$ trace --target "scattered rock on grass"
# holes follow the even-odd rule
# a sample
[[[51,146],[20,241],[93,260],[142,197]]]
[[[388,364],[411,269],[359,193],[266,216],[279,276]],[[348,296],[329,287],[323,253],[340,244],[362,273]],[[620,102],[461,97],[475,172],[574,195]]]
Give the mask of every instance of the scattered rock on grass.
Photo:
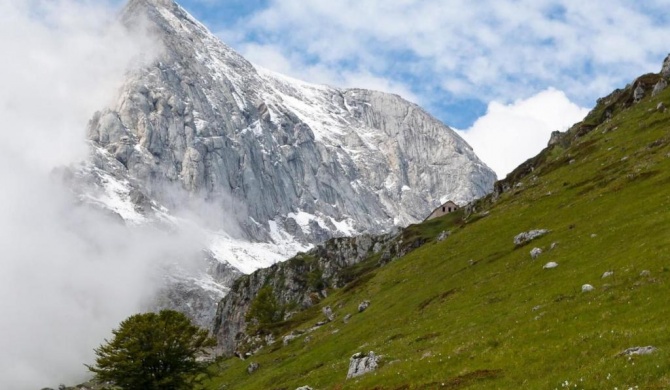
[[[286,346],[287,345],[293,340],[299,338],[302,334],[302,332],[297,332],[295,331],[291,333],[287,335],[286,335],[282,338],[283,344],[284,345]]]
[[[543,267],[543,269],[552,269],[557,267],[559,265],[555,262],[547,262]]]
[[[548,233],[550,230],[542,229],[537,229],[526,232],[522,232],[514,237],[514,243],[517,247],[525,244],[531,241]]]
[[[349,322],[349,318],[350,319],[352,315],[351,314],[347,314],[343,319],[343,321],[345,324]]]
[[[535,247],[530,251],[530,255],[532,259],[537,259],[542,253],[542,249],[537,247]]]
[[[582,292],[590,292],[595,290],[595,289],[592,285],[588,284],[584,284],[582,287]]]
[[[450,231],[443,231],[438,235],[437,240],[439,242],[440,242],[444,240],[448,237],[450,236]]]
[[[322,311],[323,313],[329,321],[333,321],[334,319],[334,315],[330,306],[327,306],[322,309]]]
[[[370,303],[371,302],[367,300],[362,302],[361,302],[358,307],[358,309],[359,313],[364,311],[369,307]]]
[[[604,274],[603,272],[602,279],[610,277],[615,273],[612,271],[606,271]]]
[[[295,389],[298,390],[314,390],[309,386],[302,386],[298,388]]]
[[[361,353],[360,352],[353,355],[350,359],[350,363],[347,375],[347,379],[354,378],[375,370],[378,366],[379,361],[379,357],[375,355],[373,351],[371,351],[367,354]]]
[[[640,276],[643,277],[647,277],[651,275],[651,272],[648,270],[643,270],[642,272],[641,270]]]
[[[667,88],[668,84],[666,80],[665,79],[661,79],[655,84],[653,89],[652,92],[652,96],[656,96],[666,88]],[[663,103],[661,102],[658,104],[660,105]],[[658,105],[657,108],[658,110]]]
[[[657,349],[657,348],[653,346],[649,346],[641,347],[637,346],[639,347],[632,347],[627,349],[619,354],[619,356],[623,356],[644,355],[648,355],[654,353]]]
[[[247,367],[247,371],[249,374],[253,374],[256,370],[257,371],[260,366],[258,363],[254,362],[253,362]]]

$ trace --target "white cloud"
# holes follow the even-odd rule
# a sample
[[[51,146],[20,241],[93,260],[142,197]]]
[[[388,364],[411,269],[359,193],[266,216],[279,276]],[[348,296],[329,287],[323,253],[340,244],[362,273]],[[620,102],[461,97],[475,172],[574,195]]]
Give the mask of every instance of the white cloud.
[[[515,168],[529,158],[537,154],[547,145],[551,132],[556,130],[563,131],[582,119],[588,113],[588,109],[580,107],[569,100],[563,92],[550,88],[526,99],[517,101],[511,104],[502,104],[494,101],[489,104],[486,114],[476,120],[472,127],[464,131],[458,131],[473,148],[476,154],[489,166],[495,171],[500,180]]]
[[[114,20],[116,11],[104,2],[93,3],[76,0],[0,0],[0,42],[3,58],[0,64],[0,116],[2,123],[0,137],[0,249],[0,389],[35,389],[83,380],[85,373],[84,363],[92,363],[93,351],[122,319],[139,310],[157,287],[155,267],[174,256],[187,257],[196,249],[183,237],[170,237],[145,229],[128,230],[115,220],[76,205],[71,193],[51,172],[54,167],[77,161],[86,155],[85,127],[93,112],[111,102],[128,68],[152,53],[155,43],[143,35],[131,35]]]
[[[368,74],[413,92],[420,100],[429,104],[446,99],[474,98],[483,101],[509,101],[536,93],[551,85],[564,91],[573,100],[586,104],[646,72],[657,71],[668,48],[663,38],[670,34],[670,25],[662,20],[666,12],[663,2],[632,2],[624,0],[593,2],[570,0],[522,0],[513,2],[449,0],[440,1],[418,0],[353,0],[331,1],[271,0],[267,6],[229,29],[236,34],[223,34],[237,48],[247,45],[244,54],[254,56],[255,51],[271,45],[274,52],[290,60],[282,65],[282,71],[295,74],[316,64],[328,78],[341,85],[347,73]],[[434,86],[439,86],[443,90],[435,92]]]

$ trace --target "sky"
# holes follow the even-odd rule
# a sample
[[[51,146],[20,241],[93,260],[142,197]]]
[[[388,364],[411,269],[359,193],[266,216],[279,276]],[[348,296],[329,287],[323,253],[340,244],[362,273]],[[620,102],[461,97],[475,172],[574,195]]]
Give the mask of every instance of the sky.
[[[364,87],[396,93],[420,105],[462,134],[484,161],[501,176],[546,145],[551,130],[562,130],[582,118],[597,98],[647,72],[657,72],[669,48],[663,42],[670,34],[664,0],[637,2],[616,0],[606,2],[532,0],[498,1],[340,0],[336,1],[282,0],[183,0],[183,5],[233,48],[259,65],[308,81],[342,87]],[[71,189],[52,174],[54,168],[81,161],[86,156],[85,127],[94,112],[112,102],[128,68],[150,63],[160,51],[156,41],[126,32],[114,19],[122,0],[0,0],[0,45],[4,57],[0,64],[0,183],[8,183],[0,193],[0,351],[0,388],[23,390],[74,382],[86,377],[82,363],[92,363],[93,349],[128,315],[142,310],[160,285],[156,271],[173,257],[188,259],[202,247],[187,234],[169,235],[146,229],[127,229],[103,214],[73,205]]]
[[[670,32],[668,0],[629,1],[537,0],[498,1],[438,0],[340,0],[336,1],[300,0],[182,0],[180,4],[204,23],[225,42],[253,62],[267,68],[307,81],[341,87],[361,87],[396,93],[420,105],[433,115],[462,134],[480,157],[502,177],[520,163],[536,154],[545,146],[552,130],[564,130],[583,117],[599,98],[649,72],[657,72],[670,49],[665,41]]]

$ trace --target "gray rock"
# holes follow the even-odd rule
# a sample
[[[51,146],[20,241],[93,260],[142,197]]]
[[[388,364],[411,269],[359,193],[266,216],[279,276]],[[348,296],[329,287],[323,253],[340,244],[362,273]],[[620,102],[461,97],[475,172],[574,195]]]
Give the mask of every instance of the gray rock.
[[[260,367],[260,365],[256,362],[251,362],[247,368],[247,372],[250,374],[252,374],[257,371]]]
[[[614,272],[612,271],[608,271],[604,272],[601,278],[603,279],[608,278],[614,275]]]
[[[524,232],[520,233],[514,237],[514,243],[517,247],[525,244],[550,232],[548,231],[550,230],[542,229],[530,230],[532,231]]]
[[[668,84],[667,80],[664,78],[658,81],[654,86],[652,92],[652,96],[656,96],[666,88],[667,88]]]
[[[351,314],[347,314],[343,319],[343,323],[345,323],[345,324],[349,322],[349,321],[352,316]]]
[[[282,341],[283,345],[285,346],[289,344],[292,341],[298,338],[303,334],[301,333],[292,332],[290,334],[283,336]]]
[[[643,277],[647,277],[651,275],[651,272],[648,270],[643,270],[642,272],[641,270],[640,276]]]
[[[658,111],[665,112],[667,108],[665,106],[662,101],[657,104],[656,110],[657,109]]]
[[[358,307],[358,312],[360,313],[364,311],[369,307],[370,303],[370,301],[366,300],[362,302],[361,302]]]
[[[302,386],[295,389],[296,390],[313,390],[312,387],[308,386]]]
[[[334,319],[334,315],[330,306],[327,306],[322,309],[322,311],[323,313],[329,321],[333,321]]]
[[[633,93],[634,102],[637,103],[643,99],[645,95],[645,91],[644,88],[641,83],[635,88],[635,89]]]
[[[553,131],[551,134],[550,139],[547,146],[550,146],[558,144],[561,141],[563,132],[558,131]]]
[[[373,371],[377,369],[379,361],[379,357],[375,355],[373,351],[371,351],[367,354],[361,353],[360,352],[355,354],[351,357],[346,379],[354,378],[365,374]]]
[[[648,355],[651,354],[657,351],[657,348],[653,346],[647,346],[643,347],[632,347],[627,349],[619,354],[621,356]]]
[[[595,289],[592,285],[588,284],[584,284],[583,286],[582,284],[581,290],[583,293],[586,292],[590,292],[595,290]]]
[[[532,259],[537,259],[543,252],[541,248],[535,247],[530,251],[530,255]]]
[[[555,262],[547,262],[543,267],[543,269],[552,269],[558,267],[558,264]]]
[[[668,79],[670,78],[670,53],[664,60],[660,73],[663,78]]]
[[[450,231],[443,231],[438,235],[437,240],[439,242],[440,242],[444,240],[450,236]]]

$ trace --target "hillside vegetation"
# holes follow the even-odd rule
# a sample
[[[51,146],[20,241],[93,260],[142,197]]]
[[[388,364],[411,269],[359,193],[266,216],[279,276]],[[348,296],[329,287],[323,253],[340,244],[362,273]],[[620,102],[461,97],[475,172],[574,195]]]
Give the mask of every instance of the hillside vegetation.
[[[648,76],[602,100],[584,122],[576,125],[556,142],[498,184],[496,193],[473,204],[474,209],[410,227],[418,234],[425,234],[430,240],[407,255],[382,266],[370,268],[347,287],[330,290],[325,299],[291,323],[291,329],[280,327],[275,341],[245,360],[234,357],[215,362],[209,389],[295,389],[306,384],[315,389],[516,389],[615,389],[670,389],[670,304],[670,114],[659,103],[670,106],[670,88],[634,104],[631,93],[639,83],[654,83],[659,78]],[[382,357],[378,370],[347,381],[349,358],[355,353],[371,351]],[[284,344],[281,337],[297,329],[306,331],[325,318],[320,308],[331,306],[335,319]],[[514,245],[514,236],[533,229],[546,229],[550,232],[524,245]],[[654,346],[657,351],[648,355],[622,356],[622,351],[635,346]],[[367,299],[372,304],[360,314],[358,305]],[[442,241],[434,239],[445,229],[452,233]],[[529,252],[536,247],[544,252],[533,260]],[[547,262],[557,262],[557,268],[543,269]],[[593,285],[594,291],[581,292],[584,284]],[[251,375],[247,369],[253,362],[259,366]]]

